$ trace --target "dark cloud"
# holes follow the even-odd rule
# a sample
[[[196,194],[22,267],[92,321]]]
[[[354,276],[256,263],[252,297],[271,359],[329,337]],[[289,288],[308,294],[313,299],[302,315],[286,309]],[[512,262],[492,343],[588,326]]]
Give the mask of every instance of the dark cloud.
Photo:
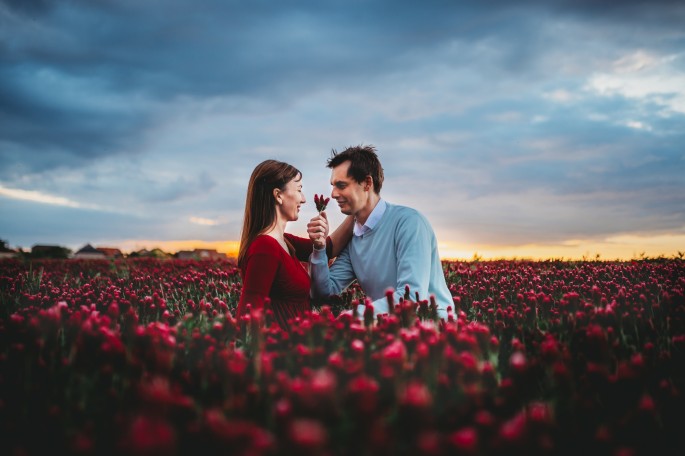
[[[168,203],[186,200],[195,196],[204,195],[212,191],[218,184],[208,172],[203,172],[195,176],[179,176],[171,182],[166,182],[162,183],[156,182],[147,182],[142,185],[139,181],[137,185],[141,186],[142,197],[145,202],[154,203]]]
[[[682,149],[685,120],[681,112],[661,115],[669,94],[635,100],[625,96],[586,94],[565,104],[546,99],[540,94],[560,88],[581,95],[593,65],[605,66],[637,48],[662,56],[683,51],[685,11],[681,1],[607,1],[400,1],[207,1],[200,4],[178,0],[91,0],[51,1],[0,0],[0,179],[8,188],[41,181],[43,175],[58,178],[60,170],[97,170],[99,163],[131,162],[130,167],[146,167],[140,173],[102,174],[106,184],[79,179],[80,187],[66,191],[57,184],[44,192],[77,197],[111,192],[103,207],[118,199],[140,210],[174,213],[186,221],[185,205],[198,210],[197,217],[243,206],[245,180],[255,162],[289,148],[320,149],[322,169],[327,149],[368,141],[399,160],[387,164],[388,174],[415,187],[420,179],[445,182],[444,191],[460,192],[468,202],[533,191],[576,201],[569,209],[572,216],[537,219],[532,212],[517,211],[508,218],[510,240],[523,243],[533,233],[541,240],[586,233],[606,233],[627,225],[643,231],[683,223]],[[502,208],[493,208],[493,215],[474,215],[464,225],[481,233],[499,233]],[[61,221],[54,230],[84,236],[105,226],[85,221],[82,229]],[[111,229],[139,238],[152,231],[131,219],[131,229],[110,222]],[[26,212],[5,227],[20,231],[32,218]],[[215,113],[224,123],[199,127]],[[626,124],[638,121],[652,129],[639,130]],[[222,226],[207,228],[212,236],[220,236]],[[240,183],[223,185],[227,174]],[[682,58],[670,67],[683,70]],[[577,202],[596,194],[596,201]],[[151,224],[162,234],[162,222]],[[168,230],[169,236],[187,232]]]
[[[82,93],[67,94],[59,92],[62,87],[40,87],[41,79],[35,75],[41,69],[30,64],[14,69],[0,68],[0,141],[4,144],[0,151],[0,157],[5,165],[0,173],[0,178],[14,178],[13,172],[17,164],[23,164],[17,169],[39,172],[43,169],[66,167],[79,167],[105,156],[131,152],[135,149],[129,146],[135,142],[146,125],[146,117],[135,109],[112,109],[103,104],[95,106],[87,99],[95,94]],[[35,84],[35,91],[30,87],[31,83]]]
[[[50,10],[51,7],[54,2],[50,0],[3,0],[0,5],[4,4],[8,7],[17,12],[30,15],[34,15],[43,14]]]
[[[162,1],[165,14],[157,14],[158,2],[74,1],[70,2],[12,1],[6,3],[10,8],[40,16],[28,19],[7,21],[17,33],[1,41],[0,62],[23,71],[5,71],[1,76],[4,128],[0,133],[4,139],[30,138],[80,153],[98,155],[98,150],[117,150],[117,138],[138,133],[146,115],[135,110],[119,117],[104,108],[96,112],[83,112],[64,100],[59,103],[49,103],[27,90],[17,90],[15,79],[29,77],[46,68],[68,79],[88,77],[104,82],[103,90],[123,98],[145,96],[160,100],[186,95],[202,97],[251,94],[258,97],[294,97],[317,88],[362,83],[381,74],[404,70],[412,57],[414,65],[424,51],[455,40],[468,42],[499,35],[503,52],[501,65],[510,72],[530,72],[539,59],[545,42],[536,33],[535,21],[546,21],[553,10],[631,19],[630,11],[642,9],[642,2],[630,2],[619,10],[609,2],[557,2],[553,8],[546,2],[479,2],[424,1],[419,8],[415,2],[286,2],[274,5],[270,2],[208,2],[201,7],[188,1]],[[673,17],[683,11],[676,2],[663,2],[649,6],[661,17]],[[37,22],[46,35],[36,37],[28,21]]]
[[[629,0],[618,2],[607,0],[565,0],[557,2],[545,2],[554,10],[566,13],[576,14],[585,18],[597,18],[641,24],[668,26],[677,26],[678,23],[682,24],[682,20],[685,16],[685,7],[680,0],[661,0],[657,1]]]

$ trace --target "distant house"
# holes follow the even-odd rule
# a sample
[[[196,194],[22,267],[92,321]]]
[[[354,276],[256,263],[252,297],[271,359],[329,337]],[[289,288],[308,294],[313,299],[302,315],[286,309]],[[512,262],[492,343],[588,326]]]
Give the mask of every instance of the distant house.
[[[176,258],[181,259],[208,260],[224,259],[228,257],[223,253],[218,252],[216,249],[196,249],[192,251],[186,250],[180,251],[176,253]]]
[[[195,251],[201,259],[208,259],[212,260],[223,259],[227,258],[226,254],[218,252],[216,249],[196,249]]]
[[[98,247],[95,249],[101,252],[105,255],[105,257],[114,259],[123,258],[123,254],[120,249],[116,248],[100,247]]]
[[[180,251],[179,251],[175,254],[176,258],[185,260],[192,259],[197,259],[197,258],[194,251],[184,250]]]
[[[103,259],[107,257],[103,252],[89,244],[87,244],[79,250],[74,254],[74,258],[83,259]]]

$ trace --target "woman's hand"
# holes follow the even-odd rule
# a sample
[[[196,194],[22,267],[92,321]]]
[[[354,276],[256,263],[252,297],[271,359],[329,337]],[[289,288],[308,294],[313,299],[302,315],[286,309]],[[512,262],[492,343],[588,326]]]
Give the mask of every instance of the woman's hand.
[[[307,232],[314,245],[317,250],[325,248],[326,244],[326,238],[328,237],[329,227],[326,214],[325,212],[321,212],[320,214],[310,220],[307,226]]]

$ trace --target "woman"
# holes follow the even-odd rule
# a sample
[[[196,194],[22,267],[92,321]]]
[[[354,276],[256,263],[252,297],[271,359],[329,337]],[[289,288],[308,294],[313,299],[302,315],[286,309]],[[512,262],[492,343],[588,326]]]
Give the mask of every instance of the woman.
[[[288,319],[303,315],[305,311],[311,310],[310,295],[310,276],[300,261],[308,261],[314,243],[308,238],[301,238],[285,232],[286,222],[298,220],[300,207],[306,200],[302,188],[302,174],[291,165],[274,160],[266,160],[255,168],[250,179],[247,192],[244,220],[238,259],[243,281],[242,291],[236,314],[237,318],[244,314],[248,303],[254,308],[263,308],[266,297],[271,300],[271,309],[281,328],[288,329]],[[330,258],[337,255],[351,238],[353,219],[349,217],[324,241]],[[319,238],[316,246],[322,249],[324,240]]]

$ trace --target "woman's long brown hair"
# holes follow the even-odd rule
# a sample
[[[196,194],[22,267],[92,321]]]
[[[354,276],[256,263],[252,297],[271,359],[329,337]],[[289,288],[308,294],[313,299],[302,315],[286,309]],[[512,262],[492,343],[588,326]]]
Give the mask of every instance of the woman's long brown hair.
[[[267,160],[256,166],[250,178],[247,191],[244,218],[238,257],[238,266],[242,267],[249,247],[256,237],[272,226],[276,219],[276,201],[272,191],[276,188],[284,191],[286,184],[302,173],[294,167],[286,163],[274,160]]]

